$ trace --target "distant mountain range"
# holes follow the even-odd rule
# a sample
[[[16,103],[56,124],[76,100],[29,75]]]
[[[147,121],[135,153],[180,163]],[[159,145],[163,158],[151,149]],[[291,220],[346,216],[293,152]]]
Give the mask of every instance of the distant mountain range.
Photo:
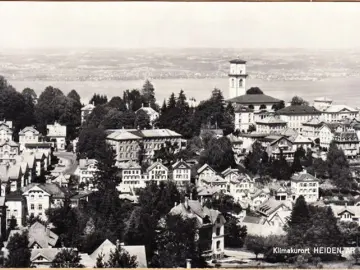
[[[297,49],[175,49],[153,49],[145,50],[131,49],[127,50],[105,49],[72,50],[62,49],[43,49],[45,50],[0,51],[0,74],[11,80],[22,81],[91,81],[114,80],[133,80],[149,78],[155,79],[218,78],[227,77],[229,66],[228,60],[238,57],[248,61],[248,72],[251,78],[266,80],[319,80],[327,78],[344,77],[360,77],[360,50],[319,50]]]

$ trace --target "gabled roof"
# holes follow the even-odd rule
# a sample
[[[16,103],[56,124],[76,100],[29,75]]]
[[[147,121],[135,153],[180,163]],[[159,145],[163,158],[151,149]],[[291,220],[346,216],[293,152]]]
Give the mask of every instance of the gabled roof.
[[[29,191],[34,188],[38,188],[42,190],[52,196],[56,198],[58,198],[62,199],[66,197],[67,193],[67,191],[60,187],[58,184],[54,183],[45,183],[41,184],[37,183],[32,183],[23,188],[23,193],[27,193]]]
[[[7,141],[6,141],[2,143],[0,143],[0,147],[3,147],[5,145],[9,145],[11,147],[19,147],[19,144],[13,141],[9,140]]]
[[[283,120],[276,116],[269,116],[265,118],[260,120],[256,121],[257,124],[269,124],[267,125],[276,124],[285,124],[283,125],[287,124],[287,122]]]
[[[284,136],[280,137],[271,142],[270,141],[270,145],[273,145],[278,142],[282,140],[285,140],[291,143],[292,145],[293,142],[291,140]]]
[[[80,111],[90,111],[94,109],[96,107],[92,104],[88,104],[86,105],[80,109],[82,110]]]
[[[22,192],[20,190],[16,190],[18,191],[11,192],[8,194],[6,196],[5,200],[8,201],[23,201],[24,199],[23,195],[22,197]]]
[[[143,111],[147,113],[148,114],[158,114],[158,112],[156,112],[153,108],[149,107],[142,107],[135,112],[136,113],[140,112],[138,111]]]
[[[79,162],[79,168],[81,169],[85,169],[90,165],[95,165],[97,164],[97,160],[95,159],[80,159]]]
[[[26,127],[19,132],[19,135],[25,135],[26,132],[31,132],[35,134],[36,135],[40,135],[40,132],[35,129],[35,127],[29,126],[27,127]]]
[[[358,110],[353,108],[346,105],[332,105],[323,110],[323,112],[328,113],[338,113],[342,111],[357,112],[358,112]]]
[[[277,111],[276,114],[279,115],[303,115],[301,114],[310,115],[321,115],[321,112],[312,106],[304,105],[293,105],[286,107]]]
[[[191,169],[191,166],[184,161],[182,160],[180,160],[178,161],[172,165],[172,168],[173,170],[178,169]]]
[[[288,128],[286,129],[285,130],[281,132],[281,135],[288,137],[295,136],[299,133],[295,130],[291,128]]]
[[[278,103],[282,100],[280,100],[264,94],[253,94],[255,95],[250,94],[251,95],[247,94],[243,95],[227,100],[227,102],[237,103],[240,104],[265,104],[269,103],[271,104]]]
[[[269,216],[278,210],[279,208],[284,207],[289,210],[290,210],[290,207],[283,201],[278,201],[273,198],[271,198],[265,202],[261,205],[260,204],[259,208],[256,210],[260,213],[266,216]]]
[[[10,136],[12,133],[12,131],[10,127],[4,123],[2,122],[0,122],[0,130],[5,130]]]
[[[145,246],[128,246],[125,245],[120,247],[122,248],[128,252],[130,256],[136,256],[138,265],[137,264],[137,268],[147,268],[147,262],[146,257]],[[112,242],[107,239],[89,256],[96,261],[100,254],[104,255],[103,259],[104,261],[108,261],[110,257],[110,253],[114,251],[115,251],[116,247]]]
[[[244,223],[259,224],[261,224],[262,220],[262,218],[258,216],[251,216],[247,215],[243,220]]]
[[[359,142],[359,139],[356,132],[352,131],[347,131],[345,132],[335,132],[333,140],[337,142],[350,142],[348,141],[355,142]]]
[[[353,216],[357,218],[360,218],[360,206],[350,205],[335,205],[331,204],[330,206],[333,211],[334,215],[337,217],[345,212],[347,212],[349,213]]]
[[[31,170],[32,168],[33,170],[35,163],[35,155],[32,153],[27,152],[23,152],[20,157],[21,161],[22,162],[26,162]]]
[[[163,169],[167,171],[168,171],[168,168],[159,161],[155,162],[149,166],[146,170],[148,172],[152,170],[157,166],[161,166],[162,168]]]
[[[197,188],[198,196],[212,196],[216,194],[220,193],[220,188],[215,186],[214,187],[206,186],[204,187],[199,187]]]
[[[299,144],[305,143],[307,143],[305,144],[312,143],[312,140],[311,139],[300,134],[296,135],[298,136],[291,137],[288,139],[292,142],[296,144],[296,143]]]
[[[233,169],[230,167],[228,168],[221,173],[225,178],[227,175],[232,173],[239,174],[239,170],[237,169]]]
[[[320,126],[324,123],[323,121],[319,119],[320,118],[316,116],[312,118],[306,122],[302,123],[302,125],[309,126]]]
[[[62,184],[66,184],[69,183],[69,178],[65,177],[63,173],[59,173],[61,174],[53,180],[51,181],[54,182]]]
[[[208,164],[205,164],[197,170],[198,175],[199,174],[202,173],[205,169],[209,169],[215,173],[215,170],[211,168]]]
[[[206,217],[210,220],[211,224],[215,224],[216,221],[219,216],[222,216],[221,212],[217,210],[210,209],[204,206],[204,208],[199,201],[195,200],[187,200],[187,202],[181,203],[175,206],[170,210],[170,214],[175,215],[180,215],[186,218],[192,218],[196,217],[201,220],[201,226],[203,221]]]
[[[32,249],[31,252],[31,257],[30,259],[32,262],[38,260],[39,258],[43,258],[46,259],[47,263],[52,263],[58,253],[61,252],[62,248],[39,248],[37,249]]]
[[[297,173],[292,176],[291,179],[292,182],[304,182],[308,181],[311,182],[316,181],[320,181],[312,175],[306,172],[299,172],[301,173]]]
[[[225,179],[218,175],[214,175],[210,177],[202,180],[203,182],[208,183],[210,184],[228,182]]]

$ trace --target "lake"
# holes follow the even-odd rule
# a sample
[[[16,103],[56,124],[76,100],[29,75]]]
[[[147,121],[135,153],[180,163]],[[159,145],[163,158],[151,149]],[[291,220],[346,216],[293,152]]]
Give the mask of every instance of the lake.
[[[254,86],[260,87],[265,94],[288,101],[295,95],[300,96],[308,101],[312,102],[314,98],[325,96],[333,99],[335,104],[346,104],[350,106],[360,106],[360,77],[346,77],[344,78],[335,78],[318,81],[265,81],[257,79],[249,79],[247,82],[247,88]],[[33,88],[38,95],[49,85],[61,89],[65,94],[74,89],[78,92],[84,103],[88,101],[94,93],[99,93],[107,95],[108,97],[117,96],[122,97],[123,90],[136,88],[140,89],[145,81],[139,80],[123,80],[85,81],[12,81],[8,81],[19,91],[27,87]],[[156,92],[156,96],[160,103],[173,92],[176,94],[183,88],[188,98],[193,97],[197,100],[203,100],[207,98],[211,95],[211,91],[216,87],[223,91],[225,98],[228,98],[228,82],[227,78],[212,78],[208,79],[164,79],[152,80]]]

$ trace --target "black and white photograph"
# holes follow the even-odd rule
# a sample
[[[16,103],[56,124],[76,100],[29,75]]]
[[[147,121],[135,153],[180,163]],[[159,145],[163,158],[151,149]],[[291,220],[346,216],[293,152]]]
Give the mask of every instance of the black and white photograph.
[[[145,2],[0,2],[0,268],[243,268],[360,269],[360,3]]]

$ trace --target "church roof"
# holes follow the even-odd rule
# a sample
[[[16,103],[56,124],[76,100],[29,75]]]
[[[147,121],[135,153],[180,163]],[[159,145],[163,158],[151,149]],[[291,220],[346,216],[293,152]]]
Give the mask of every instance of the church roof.
[[[280,100],[264,94],[246,94],[228,100],[226,101],[241,104],[261,104],[272,103],[270,104],[277,103],[278,103],[282,100]]]

